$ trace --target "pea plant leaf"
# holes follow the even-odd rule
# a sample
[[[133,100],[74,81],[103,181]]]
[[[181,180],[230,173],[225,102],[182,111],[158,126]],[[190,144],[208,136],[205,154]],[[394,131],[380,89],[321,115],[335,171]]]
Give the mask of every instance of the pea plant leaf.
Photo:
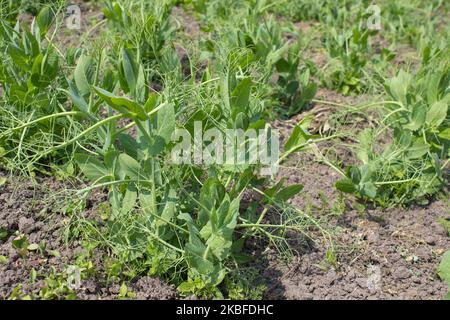
[[[75,154],[75,160],[80,169],[86,177],[93,181],[98,182],[96,183],[106,181],[110,173],[108,169],[103,162],[93,156],[85,154]]]
[[[345,193],[349,193],[351,194],[355,192],[356,192],[357,189],[355,185],[351,179],[347,178],[343,178],[335,183],[335,185],[336,189]]]
[[[171,140],[172,134],[175,130],[175,110],[173,104],[169,104],[157,112],[157,135],[161,137],[167,145]]]
[[[41,10],[36,18],[36,23],[39,29],[39,32],[41,36],[45,34],[49,29],[54,19],[54,13],[51,7],[50,6],[46,6]]]
[[[147,180],[147,178],[145,174],[138,161],[133,158],[127,154],[123,153],[118,156],[118,161],[120,168],[120,169],[124,175],[128,176],[129,178],[137,181],[142,180]]]
[[[426,123],[430,126],[435,128],[439,127],[446,118],[448,110],[448,104],[443,101],[437,101],[432,104],[426,115]]]
[[[86,55],[82,55],[79,59],[76,67],[74,73],[74,80],[77,87],[77,91],[81,96],[85,96],[91,92],[91,86],[93,83],[94,70],[93,67],[92,59]]]
[[[133,101],[125,97],[119,97],[103,89],[98,87],[94,87],[95,92],[111,107],[116,110],[124,114],[128,114],[132,117],[135,117],[143,121],[148,119],[147,114],[144,109],[140,104]]]
[[[302,184],[293,184],[284,188],[278,192],[275,196],[275,200],[278,202],[285,202],[287,201],[302,191],[304,187]]]
[[[231,95],[230,103],[231,103],[232,114],[233,118],[240,112],[246,113],[249,105],[251,90],[253,83],[250,77],[245,77],[247,78],[242,79],[233,91]]]

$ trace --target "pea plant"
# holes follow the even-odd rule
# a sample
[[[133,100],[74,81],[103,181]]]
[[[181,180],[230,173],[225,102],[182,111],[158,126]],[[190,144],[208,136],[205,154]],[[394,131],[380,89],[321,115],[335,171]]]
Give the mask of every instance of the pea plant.
[[[316,94],[317,88],[310,75],[310,68],[302,60],[302,43],[292,26],[279,24],[274,17],[262,15],[267,9],[263,6],[260,11],[250,12],[244,17],[237,19],[236,24],[216,28],[217,36],[220,40],[214,39],[208,39],[203,43],[207,56],[217,60],[224,45],[231,48],[239,48],[246,53],[246,68],[253,68],[253,72],[259,75],[258,83],[266,88],[266,96],[270,95],[275,108],[271,111],[287,116],[291,116],[304,110]],[[292,41],[286,41],[286,34],[291,34]]]
[[[321,77],[324,84],[328,87],[338,89],[342,94],[347,95],[351,93],[361,93],[366,85],[362,82],[365,77],[363,70],[368,61],[369,47],[369,37],[377,31],[366,30],[362,30],[355,28],[350,32],[346,32],[342,33],[336,29],[332,29],[327,35],[325,42],[327,48],[330,55],[331,60],[325,68],[325,74]]]
[[[64,137],[71,129],[70,120],[66,116],[63,105],[66,99],[61,89],[65,88],[65,79],[62,66],[65,62],[52,42],[53,32],[50,36],[49,31],[55,21],[55,11],[48,5],[41,10],[30,26],[25,23],[17,23],[14,28],[4,21],[0,22],[1,53],[0,72],[0,82],[3,92],[3,96],[0,111],[2,115],[0,122],[3,131],[0,135],[0,152],[8,158],[15,158],[19,164],[23,158],[30,164],[36,161],[36,156],[44,149],[53,143],[55,137]]]
[[[448,165],[449,149],[449,120],[448,107],[450,99],[449,84],[448,61],[437,53],[436,62],[425,63],[421,71],[414,75],[402,70],[394,77],[386,81],[386,91],[393,100],[385,102],[385,114],[383,120],[384,125],[379,132],[368,129],[363,131],[359,138],[358,156],[363,164],[359,166],[352,166],[348,168],[345,179],[337,183],[336,187],[341,191],[355,193],[365,198],[373,199],[384,205],[392,203],[408,203],[422,199],[425,203],[428,197],[435,194],[446,184],[443,172]],[[376,145],[380,143],[380,139],[389,129],[392,133],[392,139],[382,151],[377,151]],[[444,54],[445,49],[439,53]]]
[[[172,0],[146,2],[138,1],[113,1],[107,0],[103,12],[109,22],[120,36],[125,45],[140,50],[140,55],[146,62],[151,63],[155,66],[155,61],[161,59],[164,46],[177,28],[169,18],[173,4]]]
[[[118,78],[124,76],[107,90],[89,81],[89,57],[83,56],[79,61],[75,73],[75,84],[69,93],[74,104],[94,118],[100,114],[97,107],[89,109],[89,95],[96,95],[92,104],[108,110],[110,115],[92,126],[93,130],[102,131],[104,145],[93,152],[76,154],[75,159],[81,171],[93,183],[84,192],[97,188],[108,189],[109,211],[105,216],[106,223],[98,231],[103,235],[98,244],[108,246],[122,265],[133,265],[136,273],[144,272],[171,278],[182,293],[221,296],[220,286],[231,270],[229,265],[239,261],[244,240],[256,231],[272,237],[271,233],[265,230],[263,219],[271,206],[284,204],[291,197],[301,191],[301,185],[283,187],[282,181],[269,191],[264,191],[263,187],[268,181],[257,176],[259,164],[229,165],[219,165],[173,164],[170,159],[175,146],[172,137],[175,128],[180,126],[192,134],[196,123],[201,123],[203,132],[210,128],[219,128],[223,132],[228,128],[246,130],[252,128],[264,128],[265,124],[260,114],[260,103],[253,91],[257,89],[250,76],[237,76],[242,66],[234,55],[228,55],[229,60],[217,77],[210,77],[211,70],[206,70],[201,83],[191,87],[188,83],[184,94],[172,96],[166,92],[148,94],[146,89],[148,77],[141,61],[133,51],[122,48]],[[242,217],[242,204],[244,193],[256,187],[264,196],[267,206],[261,217],[254,213],[251,219]],[[279,230],[296,229],[295,225],[278,225]],[[135,135],[128,131],[136,127]],[[124,126],[119,120],[127,120]]]
[[[28,26],[18,24],[16,29],[2,21],[0,34],[2,38],[2,52],[3,52],[0,77],[1,84],[5,89],[5,93],[9,101],[23,105],[30,105],[35,99],[40,103],[40,107],[45,108],[48,104],[45,91],[58,75],[59,69],[59,55],[53,51],[51,46],[46,46],[44,38],[53,22],[54,14],[50,8],[46,7],[36,18],[33,28],[29,30]]]
[[[315,96],[317,91],[317,85],[311,78],[311,74],[309,66],[305,65],[300,66],[301,62],[300,52],[300,44],[298,41],[288,49],[287,58],[281,58],[276,64],[276,69],[278,73],[278,79],[277,81],[278,87],[276,95],[278,97],[288,116],[292,116],[304,110]]]

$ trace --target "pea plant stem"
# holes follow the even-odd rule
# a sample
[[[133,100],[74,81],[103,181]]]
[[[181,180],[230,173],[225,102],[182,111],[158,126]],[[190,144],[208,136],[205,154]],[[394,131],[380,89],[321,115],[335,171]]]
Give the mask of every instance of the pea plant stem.
[[[73,138],[59,145],[54,147],[39,155],[37,159],[39,159],[55,151],[68,146],[77,141],[91,132],[107,123],[114,121],[116,121],[127,116],[126,114],[119,114],[104,119],[100,121],[92,126],[88,128]]]
[[[342,135],[340,134],[335,134],[337,135],[332,135],[327,137],[315,139],[310,140],[305,143],[296,146],[284,152],[280,157],[276,163],[276,165],[279,165],[287,157],[291,154],[309,145],[312,145],[316,143],[325,141],[333,139]]]
[[[0,137],[1,138],[10,134],[15,131],[20,130],[37,123],[54,118],[69,116],[75,116],[79,115],[81,116],[85,115],[81,112],[75,111],[69,111],[67,112],[63,112],[49,115],[30,121],[19,126],[8,130],[1,134]]]

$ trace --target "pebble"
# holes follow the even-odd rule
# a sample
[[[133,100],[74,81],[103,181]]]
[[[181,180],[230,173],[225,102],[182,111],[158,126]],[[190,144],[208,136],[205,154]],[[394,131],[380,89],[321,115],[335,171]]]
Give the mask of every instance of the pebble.
[[[29,218],[23,217],[22,216],[19,220],[18,225],[19,230],[24,233],[29,233],[33,230],[34,226],[34,220]]]
[[[398,279],[406,279],[410,277],[411,275],[407,267],[402,266],[393,271],[393,276]]]
[[[424,239],[426,243],[430,245],[434,245],[436,241],[434,237],[432,236],[428,236]]]

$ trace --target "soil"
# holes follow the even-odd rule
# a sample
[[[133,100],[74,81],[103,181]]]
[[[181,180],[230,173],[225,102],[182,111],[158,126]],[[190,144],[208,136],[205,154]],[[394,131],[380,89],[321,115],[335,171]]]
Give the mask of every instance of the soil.
[[[438,201],[426,208],[413,208],[406,210],[373,211],[362,214],[354,210],[348,212],[337,221],[337,225],[341,230],[338,236],[338,244],[336,248],[337,262],[334,267],[325,261],[326,247],[318,245],[305,249],[300,247],[300,252],[290,263],[282,265],[273,258],[268,258],[261,272],[261,282],[267,284],[266,298],[275,299],[441,299],[449,289],[435,274],[442,254],[450,247],[450,241],[442,227],[437,222],[438,218],[448,218],[449,211],[447,206]]]

